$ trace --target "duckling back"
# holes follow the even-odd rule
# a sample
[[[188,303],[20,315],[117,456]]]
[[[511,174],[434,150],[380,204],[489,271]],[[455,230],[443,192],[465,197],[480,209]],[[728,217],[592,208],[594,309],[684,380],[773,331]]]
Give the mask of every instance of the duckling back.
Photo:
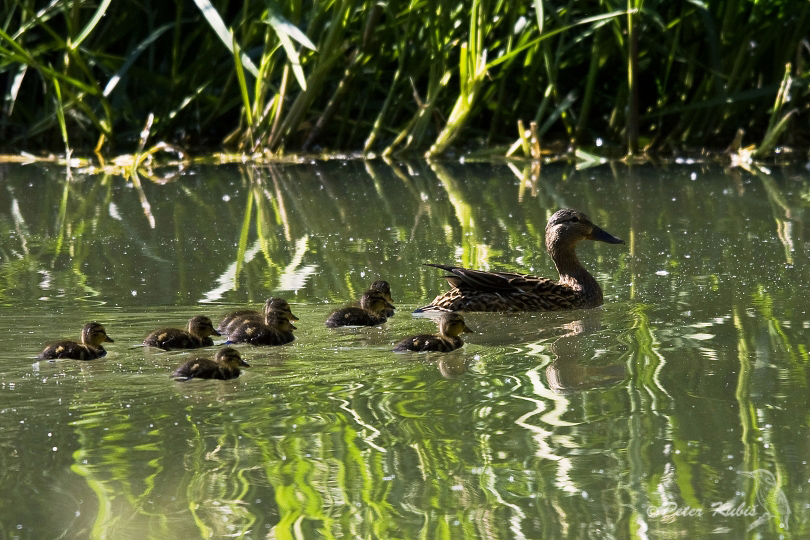
[[[427,334],[422,334],[403,339],[395,346],[394,351],[401,352],[405,351],[426,352],[430,351],[441,352],[449,352],[458,349],[464,344],[459,335],[465,332],[473,332],[466,324],[463,318],[459,313],[444,313],[438,321],[439,333],[435,335]]]
[[[238,328],[250,322],[264,322],[268,314],[274,313],[293,322],[297,321],[300,319],[292,313],[290,304],[282,298],[272,297],[266,300],[263,313],[253,310],[240,310],[229,313],[221,320],[218,329],[223,335],[229,335]]]
[[[226,380],[235,378],[239,376],[241,372],[238,366],[250,366],[241,357],[240,353],[236,349],[229,347],[218,350],[214,359],[200,358],[189,360],[178,366],[171,376],[178,380],[189,380],[193,378]]]

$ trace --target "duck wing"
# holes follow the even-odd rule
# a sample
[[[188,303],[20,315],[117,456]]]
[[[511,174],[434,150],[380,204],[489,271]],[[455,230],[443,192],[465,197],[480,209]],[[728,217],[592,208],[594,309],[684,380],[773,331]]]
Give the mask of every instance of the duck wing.
[[[549,285],[556,285],[556,281],[531,275],[505,272],[488,272],[441,264],[426,263],[425,265],[440,268],[453,274],[445,277],[451,286],[458,289],[471,289],[483,292],[501,293],[520,292],[540,292],[549,289]]]

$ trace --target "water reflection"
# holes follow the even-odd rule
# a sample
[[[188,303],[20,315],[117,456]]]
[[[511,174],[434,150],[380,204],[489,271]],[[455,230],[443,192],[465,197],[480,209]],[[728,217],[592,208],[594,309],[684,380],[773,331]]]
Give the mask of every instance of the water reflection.
[[[192,167],[170,184],[78,173],[69,181],[45,166],[1,168],[0,314],[9,346],[0,351],[0,478],[5,500],[27,503],[0,507],[0,536],[117,538],[276,537],[579,538],[702,535],[722,530],[733,536],[809,533],[801,519],[807,479],[808,346],[806,341],[808,269],[804,216],[810,179],[800,171],[729,171],[695,163],[667,169],[614,166],[583,171],[556,165],[532,172],[482,164],[323,162],[267,167]],[[475,333],[453,354],[412,359],[390,352],[398,338],[425,331],[425,322],[408,314],[446,287],[425,260],[553,276],[541,239],[548,216],[560,206],[580,208],[630,244],[623,253],[600,245],[581,245],[581,259],[604,287],[605,307],[580,313],[469,314]],[[285,296],[300,319],[295,343],[271,349],[239,346],[250,367],[235,381],[172,382],[169,372],[191,353],[160,353],[136,347],[150,331],[204,312],[213,318],[270,296]],[[390,281],[398,314],[380,327],[331,331],[322,324],[330,310],[359,296],[375,278]],[[37,363],[33,357],[52,338],[75,333],[76,321],[100,320],[116,339],[106,358],[93,363]],[[712,514],[713,504],[750,509],[748,514]],[[759,500],[764,481],[769,503]]]

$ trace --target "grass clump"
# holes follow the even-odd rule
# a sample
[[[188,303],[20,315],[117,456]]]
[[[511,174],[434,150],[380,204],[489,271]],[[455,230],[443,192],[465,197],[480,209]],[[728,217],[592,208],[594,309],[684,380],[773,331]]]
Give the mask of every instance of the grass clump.
[[[40,5],[32,0],[11,0],[3,4],[0,37],[3,108],[0,131],[4,151],[64,148],[85,150],[97,147],[130,150],[141,143],[141,128],[151,117],[150,144],[162,141],[183,147],[221,148],[270,156],[323,150],[440,155],[454,149],[486,149],[503,154],[512,143],[520,153],[517,125],[536,125],[536,137],[564,148],[591,150],[600,143],[624,154],[727,147],[741,129],[753,155],[763,157],[786,145],[805,147],[810,139],[808,127],[810,4],[786,1],[727,0],[715,2],[569,1],[563,3],[468,0],[453,2],[338,0],[331,2],[194,0],[144,3],[78,0]]]

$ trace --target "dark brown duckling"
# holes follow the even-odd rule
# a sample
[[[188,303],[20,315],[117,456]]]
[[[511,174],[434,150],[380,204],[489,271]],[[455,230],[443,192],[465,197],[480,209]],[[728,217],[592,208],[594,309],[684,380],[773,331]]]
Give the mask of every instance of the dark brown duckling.
[[[68,340],[58,342],[47,346],[38,356],[39,359],[67,359],[90,360],[99,358],[106,355],[106,351],[101,344],[107,342],[115,342],[107,335],[103,326],[96,322],[91,322],[84,325],[81,336],[81,343]]]
[[[284,314],[272,313],[268,313],[264,321],[249,320],[240,326],[232,330],[228,337],[228,343],[246,343],[258,346],[274,346],[283,345],[291,342],[295,340],[292,330],[297,329],[292,323]]]
[[[351,306],[339,309],[330,314],[325,323],[327,327],[358,326],[374,326],[385,323],[387,319],[386,312],[394,307],[391,303],[387,301],[383,292],[377,289],[370,289],[362,295],[360,302],[360,307],[355,306]]]
[[[214,344],[212,339],[208,336],[214,335],[219,336],[221,334],[213,328],[212,322],[210,318],[205,316],[196,316],[188,321],[188,331],[175,328],[165,328],[156,330],[147,336],[143,341],[143,345],[160,348],[165,350],[176,349],[186,349],[206,347]]]
[[[428,352],[428,351],[445,352],[449,352],[457,349],[463,346],[463,342],[459,335],[465,332],[474,332],[466,324],[463,318],[460,314],[453,312],[443,313],[438,321],[439,333],[435,335],[427,334],[423,334],[410,337],[403,339],[395,346],[394,351],[400,352],[405,351]]]
[[[382,292],[384,296],[386,301],[393,305],[393,300],[392,298],[390,285],[387,281],[383,280],[375,280],[370,287],[370,289],[378,290]],[[385,310],[385,315],[388,319],[394,315],[395,309],[392,307]]]
[[[253,310],[241,310],[229,313],[223,318],[218,327],[218,331],[223,334],[228,335],[238,327],[249,321],[254,321],[263,322],[268,313],[275,313],[286,318],[291,322],[300,320],[292,313],[290,304],[285,299],[273,297],[267,299],[264,305],[263,313]]]
[[[249,367],[249,364],[242,359],[239,351],[231,347],[225,347],[217,351],[213,360],[206,358],[199,358],[187,361],[182,364],[173,372],[172,377],[181,381],[186,381],[193,378],[206,379],[218,379],[222,380],[233,379],[239,376],[241,372],[240,366]]]

